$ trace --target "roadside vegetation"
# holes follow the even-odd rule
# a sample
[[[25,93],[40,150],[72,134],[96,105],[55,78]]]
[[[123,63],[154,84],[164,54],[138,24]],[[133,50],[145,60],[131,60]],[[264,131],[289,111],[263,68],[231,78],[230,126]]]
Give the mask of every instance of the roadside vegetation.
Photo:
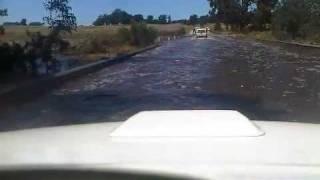
[[[44,22],[29,22],[25,18],[18,22],[3,22],[4,26],[1,26],[0,45],[0,78],[3,77],[7,78],[12,76],[31,77],[58,72],[61,65],[59,59],[60,57],[76,59],[79,65],[106,58],[112,57],[132,51],[152,44],[158,41],[158,38],[165,36],[180,36],[186,33],[186,25],[171,22],[171,17],[167,15],[161,15],[158,23],[154,23],[156,20],[148,16],[149,20],[153,19],[151,25],[143,16],[137,15],[128,15],[125,23],[121,23],[123,19],[116,18],[127,12],[120,10],[116,10],[107,17],[112,19],[109,24],[104,22],[101,24],[97,23],[101,17],[94,22],[94,26],[77,26],[77,21],[76,16],[72,13],[72,9],[69,5],[69,0],[44,0],[44,7],[48,12],[49,16],[43,18]],[[8,16],[8,10],[1,10],[1,16]],[[39,66],[44,66],[45,72],[39,72]]]
[[[68,0],[44,0],[44,7],[47,11],[48,16],[44,17],[42,22],[29,22],[24,18],[17,22],[5,22],[0,27],[0,76],[9,76],[19,74],[24,77],[29,76],[36,76],[58,72],[61,65],[60,57],[70,57],[78,60],[80,64],[86,63],[127,53],[133,50],[150,45],[162,39],[169,39],[184,35],[190,32],[194,26],[207,26],[215,32],[234,33],[259,39],[293,41],[320,44],[320,0],[314,0],[208,0],[211,10],[208,15],[192,15],[187,19],[173,20],[170,15],[163,14],[157,17],[151,15],[145,16],[138,14],[130,14],[120,9],[116,9],[110,13],[105,13],[98,16],[91,26],[78,26],[76,17],[73,13]],[[0,18],[10,15],[10,9],[0,9]],[[40,65],[45,72],[39,72]]]
[[[308,43],[320,44],[320,0],[241,0],[208,0],[212,9],[210,12],[212,18],[215,25],[213,29],[217,31],[234,32],[243,33],[255,38],[267,40],[274,40],[297,41]]]
[[[78,32],[73,34],[72,36],[68,37],[72,43],[74,48],[70,49],[69,53],[74,54],[91,54],[106,56],[113,56],[119,54],[126,53],[135,49],[139,48],[153,44],[156,40],[158,36],[158,32],[154,27],[149,27],[145,24],[141,23],[137,23],[133,22],[130,26],[108,27],[99,27],[82,29],[83,32]],[[87,33],[84,32],[87,31]]]

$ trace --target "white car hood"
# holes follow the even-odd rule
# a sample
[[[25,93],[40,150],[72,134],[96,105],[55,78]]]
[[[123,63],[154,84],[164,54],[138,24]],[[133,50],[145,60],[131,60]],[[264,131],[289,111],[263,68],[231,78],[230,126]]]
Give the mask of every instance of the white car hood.
[[[265,132],[265,136],[251,137],[183,138],[113,138],[109,135],[123,123],[108,123],[37,129],[4,133],[0,133],[0,169],[17,167],[44,166],[60,166],[102,168],[126,170],[134,170],[148,172],[181,174],[199,178],[222,179],[320,179],[320,125],[282,122],[275,122],[253,121],[259,128]]]

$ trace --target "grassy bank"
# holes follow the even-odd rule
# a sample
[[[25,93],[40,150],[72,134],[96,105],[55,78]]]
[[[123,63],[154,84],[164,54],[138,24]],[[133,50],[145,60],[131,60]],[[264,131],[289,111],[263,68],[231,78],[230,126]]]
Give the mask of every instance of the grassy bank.
[[[128,42],[127,43],[122,34],[118,31],[125,28],[128,29],[131,27],[127,25],[113,25],[111,26],[82,26],[78,27],[77,31],[70,34],[64,34],[62,37],[70,43],[70,48],[63,54],[70,56],[77,56],[78,59],[82,60],[86,60],[93,61],[101,58],[102,57],[112,57],[121,54],[123,54],[136,49],[139,48],[138,46]],[[7,26],[5,35],[0,37],[0,42],[16,42],[20,44],[23,44],[30,39],[26,32],[32,32],[30,33],[40,32],[45,35],[48,34],[49,31],[47,27],[28,26]],[[167,24],[165,25],[148,25],[149,28],[153,28],[157,31],[159,36],[178,36],[190,31],[191,27],[185,25],[179,24]]]
[[[221,24],[221,29],[218,31],[215,30],[215,24],[208,24],[207,26],[211,29],[213,33],[220,34],[224,34],[244,37],[251,38],[259,40],[276,41],[280,41],[296,43],[304,44],[308,45],[320,45],[320,33],[308,34],[309,35],[303,38],[299,37],[297,37],[294,39],[286,33],[284,32],[274,31],[268,30],[270,31],[252,31],[248,29],[244,29],[241,31],[227,31],[225,25]]]
[[[263,32],[251,32],[247,34],[244,35],[246,35],[253,38],[260,40],[270,40],[283,41],[288,42],[305,44],[314,45],[320,45],[320,32],[319,35],[315,35],[308,38],[294,38],[296,39],[289,38],[286,36],[284,36],[278,35],[270,31],[265,31]]]
[[[49,55],[44,45],[48,40],[49,29],[47,27],[31,26],[7,26],[5,34],[0,36],[0,82],[4,88],[6,83],[9,86],[15,83],[43,75],[50,74],[66,70],[78,66],[104,59],[109,58],[128,53],[152,44],[158,41],[156,37],[167,36],[177,36],[184,35],[191,27],[180,24],[154,25],[149,25],[138,23],[134,23],[130,25],[94,26],[80,26],[76,31],[71,34],[62,34],[60,40],[68,44],[61,51],[54,47],[50,57],[44,55]],[[42,35],[37,34],[39,31]]]
[[[66,33],[61,35],[61,39],[68,45],[61,51],[54,50],[51,54],[53,55],[52,59],[42,56],[46,53],[43,43],[46,43],[46,37],[49,33],[48,27],[40,26],[6,26],[5,34],[0,36],[0,78],[11,81],[15,81],[11,77],[23,77],[36,76],[39,74],[50,74],[61,70],[58,69],[67,69],[104,59],[111,58],[120,55],[125,54],[152,44],[160,39],[164,40],[169,38],[161,38],[157,39],[157,37],[177,36],[181,36],[192,30],[192,26],[180,24],[155,24],[149,25],[141,24],[100,26],[80,26],[71,34]],[[36,36],[38,32],[43,35]],[[39,67],[43,69],[39,72]]]
[[[116,34],[120,28],[130,28],[126,25],[113,25],[111,26],[79,26],[76,32],[74,32],[70,35],[65,33],[64,38],[71,42],[73,44],[77,44],[91,37],[96,36],[101,36],[109,34],[112,35]],[[6,32],[4,36],[0,36],[0,42],[8,42],[13,41],[22,43],[28,40],[27,31],[32,32],[40,32],[46,35],[49,31],[47,27],[31,26],[5,26]],[[183,28],[187,32],[193,28],[190,26],[179,24],[171,24],[157,25],[153,24],[147,26],[154,28],[158,31],[160,35],[170,35],[179,34]]]

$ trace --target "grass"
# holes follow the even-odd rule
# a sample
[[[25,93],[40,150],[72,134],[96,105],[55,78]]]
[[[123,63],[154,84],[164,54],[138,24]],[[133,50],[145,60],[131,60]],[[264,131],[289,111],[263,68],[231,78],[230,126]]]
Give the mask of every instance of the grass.
[[[273,34],[272,31],[265,31],[261,32],[251,32],[246,35],[244,35],[258,40],[265,40],[270,41],[279,40],[287,42],[300,43],[300,44],[313,45],[320,45],[320,33],[319,35],[315,35],[311,36],[308,38],[302,39],[304,38],[297,38],[293,40],[293,39],[286,37],[282,36],[278,36],[278,37]]]
[[[118,29],[125,27],[127,28],[130,26],[122,25],[113,25],[111,26],[79,26],[76,32],[74,32],[70,35],[66,34],[64,38],[75,44],[84,40],[94,35],[98,35],[100,34],[104,35],[105,33],[114,34],[116,33]],[[28,38],[27,34],[26,36],[26,31],[35,32],[40,32],[44,34],[48,34],[48,28],[46,27],[24,26],[9,26],[5,27],[6,31],[6,35],[0,36],[0,41],[3,42],[7,42],[14,41],[22,43],[29,39]],[[180,24],[168,24],[166,25],[147,25],[154,28],[160,32],[160,34],[173,34],[178,31],[182,28],[186,28],[187,32],[192,29],[192,27]]]
[[[113,25],[109,26],[79,26],[77,30],[71,34],[64,34],[62,37],[70,43],[70,48],[65,53],[66,55],[73,56],[79,56],[79,59],[96,60],[102,57],[111,57],[115,56],[119,54],[123,54],[136,49],[139,48],[128,43],[124,43],[120,42],[119,33],[118,34],[119,29],[128,28],[130,27],[127,25]],[[26,32],[28,31],[32,33],[39,32],[43,34],[48,34],[49,31],[47,27],[31,26],[7,26],[5,35],[0,36],[0,42],[16,42],[22,44],[29,40]],[[187,32],[192,29],[192,27],[180,24],[168,24],[166,25],[147,25],[158,31],[160,36],[166,36],[181,35],[185,31]]]
[[[255,32],[251,32],[247,34],[250,37],[252,37],[259,40],[277,40],[277,38],[273,35],[271,31],[265,31],[261,32],[253,31]]]
[[[300,38],[292,39],[290,37],[287,33],[281,32],[272,32],[271,30],[265,31],[252,31],[246,30],[239,32],[241,31],[230,31],[226,30],[226,26],[223,24],[221,24],[221,31],[214,31],[215,27],[215,24],[209,24],[207,25],[214,33],[219,34],[223,34],[240,37],[244,37],[251,38],[259,40],[275,41],[277,40],[289,42],[304,44],[308,45],[320,45],[320,33],[316,33],[311,35],[309,33],[308,37],[304,38]]]
[[[64,34],[63,37],[68,40],[72,43],[76,44],[77,43],[92,36],[93,35],[97,35],[105,33],[109,33],[111,34],[116,33],[120,26],[109,26],[105,27],[105,26],[98,27],[84,26],[80,26],[77,30],[71,34]],[[32,32],[40,32],[43,34],[48,34],[49,31],[47,27],[24,26],[23,26],[9,26],[5,27],[6,31],[5,35],[1,36],[1,37],[0,41],[5,42],[15,41],[16,42],[23,43],[28,40],[28,37],[26,33],[27,31]]]
[[[38,27],[20,26],[6,26],[5,29],[5,35],[0,35],[0,41],[3,42],[8,42],[13,41],[17,42],[22,43],[28,40],[28,37],[26,33],[27,31],[34,32],[40,32],[44,34],[45,34],[48,32],[47,28],[42,27]]]

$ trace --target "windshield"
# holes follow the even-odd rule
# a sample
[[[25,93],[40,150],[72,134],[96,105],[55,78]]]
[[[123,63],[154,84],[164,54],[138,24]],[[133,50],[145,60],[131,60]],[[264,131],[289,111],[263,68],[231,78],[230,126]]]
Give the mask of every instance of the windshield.
[[[205,30],[197,30],[197,33],[205,33],[207,31]]]
[[[34,0],[30,1],[10,0],[0,0],[0,131],[6,131],[53,126],[70,125],[103,122],[122,122],[138,112],[152,110],[237,110],[252,120],[319,123],[320,97],[320,26],[319,1],[312,0],[264,1],[232,1],[204,0],[142,0],[132,1],[94,0],[90,1],[66,0]],[[198,38],[197,33],[209,33],[206,37]]]

